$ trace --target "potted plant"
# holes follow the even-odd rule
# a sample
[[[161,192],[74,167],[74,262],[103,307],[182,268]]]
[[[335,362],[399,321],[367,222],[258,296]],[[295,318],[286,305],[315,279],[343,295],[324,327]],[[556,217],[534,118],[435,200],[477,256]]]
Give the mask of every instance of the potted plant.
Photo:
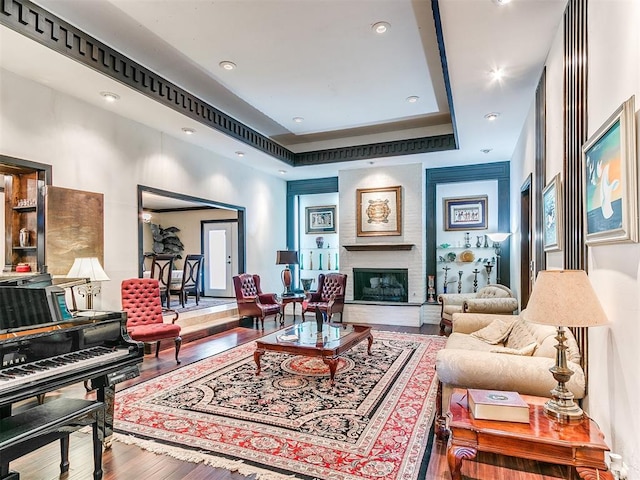
[[[153,252],[157,254],[171,254],[176,256],[176,258],[182,258],[180,254],[184,251],[184,246],[176,233],[181,230],[173,226],[172,227],[162,228],[160,224],[149,223],[153,239]]]

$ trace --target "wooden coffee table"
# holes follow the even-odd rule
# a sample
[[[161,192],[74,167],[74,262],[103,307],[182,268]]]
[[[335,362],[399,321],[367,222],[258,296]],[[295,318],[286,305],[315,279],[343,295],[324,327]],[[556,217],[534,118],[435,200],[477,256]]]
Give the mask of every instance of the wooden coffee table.
[[[254,359],[257,366],[256,376],[261,372],[260,358],[267,351],[281,352],[311,357],[321,357],[324,363],[329,366],[331,383],[333,386],[339,356],[363,340],[368,339],[368,352],[370,356],[373,339],[370,326],[344,324],[336,325],[327,323],[323,324],[322,337],[318,338],[316,321],[312,322],[303,322],[265,336],[256,341],[257,347],[254,353]]]
[[[549,399],[538,397],[522,395],[523,399],[530,405],[530,424],[484,420],[475,420],[468,411],[466,389],[455,389],[450,400],[449,418],[450,437],[447,453],[447,459],[453,480],[461,480],[462,460],[475,458],[478,451],[488,452],[575,467],[581,479],[615,480],[605,463],[604,452],[610,450],[604,441],[604,436],[593,420],[586,418],[583,422],[573,425],[561,425],[547,418],[543,412],[543,405]]]

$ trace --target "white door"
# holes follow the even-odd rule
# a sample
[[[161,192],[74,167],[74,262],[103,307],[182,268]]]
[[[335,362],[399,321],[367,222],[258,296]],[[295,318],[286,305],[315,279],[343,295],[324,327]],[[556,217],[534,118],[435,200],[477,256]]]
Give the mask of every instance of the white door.
[[[237,222],[216,222],[214,223],[205,223],[203,227],[204,263],[204,295],[218,297],[234,297],[232,277],[238,271],[237,262]]]

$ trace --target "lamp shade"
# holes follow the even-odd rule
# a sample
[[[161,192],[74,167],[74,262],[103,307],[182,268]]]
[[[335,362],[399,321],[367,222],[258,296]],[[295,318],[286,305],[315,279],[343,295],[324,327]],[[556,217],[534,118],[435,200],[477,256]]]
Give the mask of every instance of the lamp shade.
[[[103,269],[97,257],[80,257],[75,259],[73,264],[66,277],[77,278],[88,278],[91,282],[98,281],[106,281],[110,280],[109,278]]]
[[[607,324],[608,320],[585,271],[581,270],[548,270],[539,272],[526,309],[521,312],[521,316],[528,321],[535,323],[571,327],[587,327]]]
[[[298,251],[280,250],[282,251],[277,251],[276,262],[277,265],[284,265],[299,264],[298,255]]]
[[[497,232],[495,233],[487,234],[488,238],[494,242],[501,242],[507,239],[511,234],[512,233],[505,233]]]

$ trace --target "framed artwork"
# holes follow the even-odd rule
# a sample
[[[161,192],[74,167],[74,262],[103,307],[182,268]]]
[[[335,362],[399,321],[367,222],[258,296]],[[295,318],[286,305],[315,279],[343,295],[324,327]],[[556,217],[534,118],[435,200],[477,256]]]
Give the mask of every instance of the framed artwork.
[[[448,198],[443,199],[444,221],[444,230],[447,231],[487,229],[487,208],[488,196],[474,196],[476,197]]]
[[[331,205],[329,206],[322,206],[306,207],[305,210],[305,231],[307,234],[320,233],[337,233],[336,205]]]
[[[402,186],[393,186],[393,187],[358,189],[356,190],[357,218],[357,236],[361,237],[368,236],[394,236],[402,234]]]
[[[556,174],[543,191],[543,204],[544,226],[543,237],[544,251],[556,251],[561,250],[562,231],[561,186],[560,174]]]
[[[638,241],[638,227],[637,216],[638,206],[635,113],[634,98],[633,96],[617,109],[583,146],[583,159],[582,164],[585,241],[587,245]]]

